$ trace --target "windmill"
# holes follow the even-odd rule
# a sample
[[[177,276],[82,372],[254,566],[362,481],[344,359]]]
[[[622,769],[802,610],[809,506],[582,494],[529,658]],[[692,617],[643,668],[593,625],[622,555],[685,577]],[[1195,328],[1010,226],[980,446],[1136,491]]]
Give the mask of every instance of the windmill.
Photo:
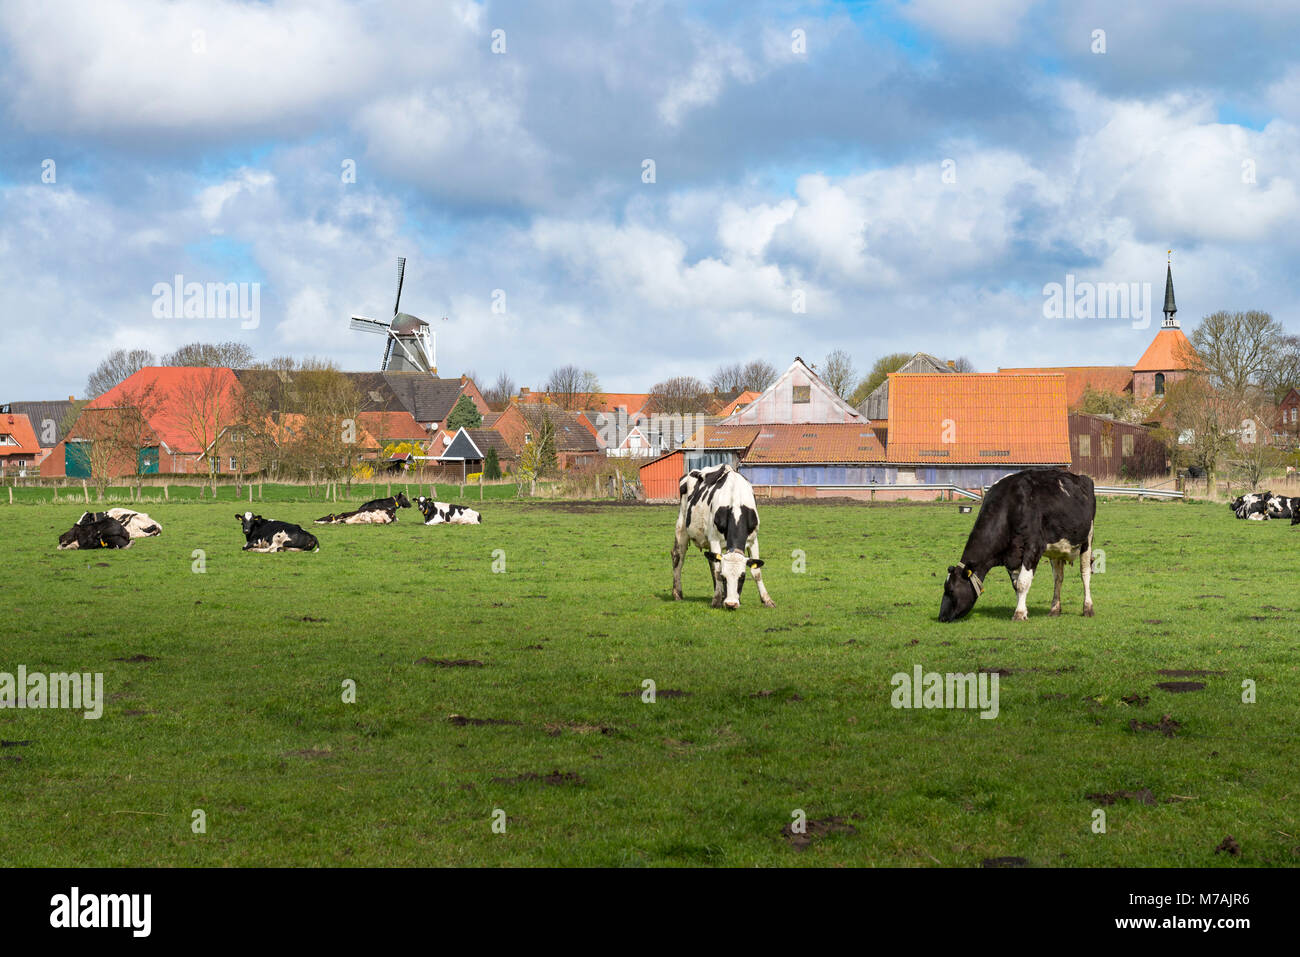
[[[412,315],[399,312],[406,259],[399,256],[397,293],[392,320],[386,321],[353,315],[350,320],[350,328],[386,336],[387,340],[381,367],[381,371],[408,372],[420,372],[436,376],[436,360],[435,335],[431,331],[428,323]]]

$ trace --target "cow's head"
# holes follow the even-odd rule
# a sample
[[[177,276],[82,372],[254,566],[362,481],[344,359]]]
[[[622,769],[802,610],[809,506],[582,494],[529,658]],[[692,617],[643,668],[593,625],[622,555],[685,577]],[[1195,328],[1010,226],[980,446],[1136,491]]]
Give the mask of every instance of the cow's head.
[[[58,544],[58,549],[76,549],[80,547],[77,535],[77,527],[75,524],[74,527],[60,536]]]
[[[948,567],[939,617],[939,622],[952,622],[965,616],[973,607],[982,590],[977,578],[971,568],[961,565]]]
[[[403,508],[408,508],[412,507],[411,501],[400,491],[395,498],[397,506]]]
[[[434,503],[430,500],[421,495],[417,500],[417,506],[419,510],[426,519],[431,518],[434,510]]]
[[[243,533],[247,536],[256,525],[265,520],[259,515],[255,515],[249,511],[242,513],[237,513],[236,516],[241,522]]]
[[[743,551],[732,549],[720,555],[712,552],[706,552],[706,557],[712,566],[715,577],[724,581],[724,590],[723,607],[733,611],[739,607],[741,593],[748,569],[762,567],[763,563],[760,559],[747,558]]]

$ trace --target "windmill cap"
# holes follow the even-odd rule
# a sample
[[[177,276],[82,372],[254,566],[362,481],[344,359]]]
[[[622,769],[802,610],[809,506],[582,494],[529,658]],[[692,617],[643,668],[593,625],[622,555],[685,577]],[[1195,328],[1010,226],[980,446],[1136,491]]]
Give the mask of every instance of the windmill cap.
[[[412,333],[418,331],[420,327],[427,327],[428,323],[421,319],[412,315],[404,313],[400,313],[392,320],[391,327],[393,331],[400,334],[407,333]]]

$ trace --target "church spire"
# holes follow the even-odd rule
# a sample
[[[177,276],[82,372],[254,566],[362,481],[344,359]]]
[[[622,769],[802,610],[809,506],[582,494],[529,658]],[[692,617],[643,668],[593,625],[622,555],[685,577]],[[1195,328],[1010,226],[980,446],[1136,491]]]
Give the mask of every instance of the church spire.
[[[1165,316],[1162,328],[1179,329],[1179,323],[1176,317],[1177,308],[1175,302],[1172,275],[1171,261],[1172,251],[1170,250],[1168,254],[1166,286],[1163,311]]]

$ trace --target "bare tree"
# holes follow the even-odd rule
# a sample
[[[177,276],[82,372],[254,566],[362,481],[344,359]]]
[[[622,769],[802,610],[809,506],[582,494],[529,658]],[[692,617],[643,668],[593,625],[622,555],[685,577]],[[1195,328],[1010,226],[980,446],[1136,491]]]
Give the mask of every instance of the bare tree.
[[[159,364],[166,366],[194,366],[244,368],[252,366],[254,362],[254,354],[246,344],[236,341],[228,341],[214,344],[198,342],[188,344],[164,356]]]
[[[1283,344],[1284,328],[1267,313],[1253,310],[1245,312],[1216,312],[1204,318],[1189,338],[1191,351],[1179,357],[1188,368],[1200,370],[1208,379],[1212,388],[1225,391],[1232,399],[1243,400],[1252,386],[1264,384],[1270,369]]]
[[[703,411],[709,390],[701,380],[692,376],[676,376],[655,384],[651,389],[648,404],[650,412],[662,415],[681,415]]]
[[[777,378],[780,373],[776,367],[763,360],[752,360],[743,367],[742,374],[742,389],[762,392],[768,388]]]
[[[189,437],[200,451],[200,459],[205,460],[213,494],[215,498],[217,474],[220,470],[224,434],[233,421],[234,387],[224,369],[213,367],[195,370],[174,387],[169,397],[176,423]]]
[[[565,365],[552,371],[545,385],[545,390],[555,404],[564,410],[571,411],[586,409],[599,402],[601,390],[597,375],[589,370],[583,370],[574,365]]]
[[[826,356],[821,368],[817,370],[819,376],[841,399],[848,399],[856,385],[856,371],[850,356],[845,350],[835,349]]]
[[[117,349],[110,353],[87,378],[86,391],[87,398],[94,398],[107,392],[142,368],[158,364],[153,353],[146,350],[131,350]]]
[[[967,356],[960,356],[954,362],[953,368],[956,373],[974,373],[978,371],[974,363]]]
[[[1300,336],[1288,335],[1281,337],[1275,345],[1274,351],[1262,378],[1262,383],[1275,402],[1280,402],[1292,388],[1300,387]]]
[[[739,362],[720,366],[714,371],[709,381],[709,387],[716,394],[729,396],[744,390],[745,377],[744,368]]]
[[[516,383],[507,372],[502,371],[493,383],[482,393],[485,400],[494,411],[503,410],[517,391]]]

